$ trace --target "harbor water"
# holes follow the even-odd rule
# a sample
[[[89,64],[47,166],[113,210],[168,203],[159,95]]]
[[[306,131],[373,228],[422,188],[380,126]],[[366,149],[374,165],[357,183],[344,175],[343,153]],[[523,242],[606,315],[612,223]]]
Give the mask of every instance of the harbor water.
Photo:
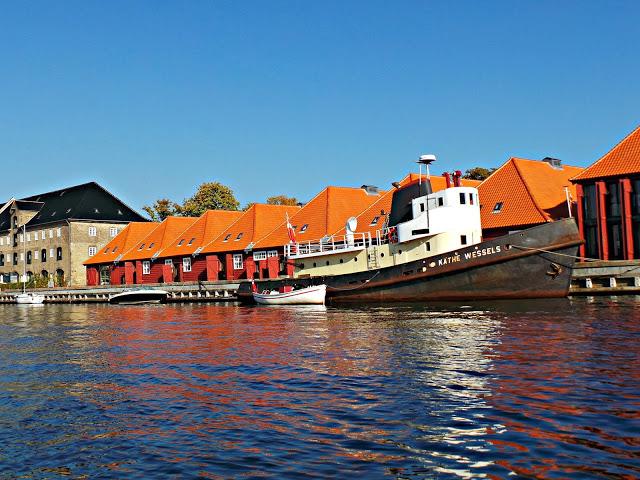
[[[0,305],[0,478],[305,478],[401,478],[640,478],[640,298],[631,296],[473,304],[381,305],[354,307],[255,307],[207,304],[152,306],[60,305],[30,306]]]

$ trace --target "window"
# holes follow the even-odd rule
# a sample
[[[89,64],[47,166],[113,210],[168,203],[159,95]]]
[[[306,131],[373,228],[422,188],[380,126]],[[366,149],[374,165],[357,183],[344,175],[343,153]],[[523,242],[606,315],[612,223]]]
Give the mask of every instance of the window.
[[[16,265],[18,264],[18,255],[19,254],[15,253],[13,255],[13,264]]]
[[[193,239],[192,237],[188,243],[188,245],[192,245],[195,240],[195,236]]]
[[[271,257],[277,257],[278,255],[278,251],[276,250],[271,250],[267,252],[267,256],[270,258]]]
[[[61,228],[57,228],[57,234],[56,232],[57,237],[61,237]],[[94,234],[93,236],[95,236]]]
[[[56,260],[58,261],[62,260],[62,249],[61,247],[57,247],[56,252]]]
[[[425,205],[424,203],[420,203],[420,211],[423,212],[425,211]]]
[[[467,236],[465,235],[461,235],[460,237],[461,245],[466,245],[467,243]]]
[[[4,266],[4,261],[5,257],[4,254],[0,254],[0,266]]]
[[[503,202],[497,202],[494,207],[492,211],[492,213],[500,213],[502,209],[503,205]]]
[[[235,240],[236,241],[240,240],[242,238],[243,234],[243,232],[240,232],[237,236]]]
[[[42,240],[45,240],[46,238],[46,231],[44,230],[42,230],[41,235]]]
[[[191,272],[192,267],[191,262],[191,257],[186,257],[182,259],[183,267],[183,272]]]
[[[242,270],[243,268],[243,258],[242,254],[234,254],[232,258],[233,258],[233,266],[234,270]]]
[[[143,243],[139,246],[139,250],[142,250],[145,246],[147,244]]]
[[[465,193],[461,192],[459,195],[460,203],[461,205],[466,204],[466,197]]]
[[[370,226],[378,225],[377,224],[378,222],[380,217],[379,216],[375,216],[372,220],[370,224]]]
[[[178,243],[177,245],[178,247],[183,245],[184,241],[184,239],[181,239]]]
[[[54,250],[52,247],[49,252],[49,256],[50,258],[54,258]]]
[[[470,193],[469,196],[469,203],[470,205],[474,205],[474,198],[473,194]]]
[[[171,265],[173,264],[171,259],[165,259],[164,264],[167,265]]]
[[[442,197],[438,197],[438,206],[443,206],[444,204],[444,198]]]
[[[110,227],[109,232],[110,237],[115,237],[117,235],[118,231],[117,227]]]
[[[149,275],[150,273],[150,261],[143,261],[142,264],[143,275]]]
[[[6,237],[0,237],[0,246],[4,245],[4,238]]]
[[[303,233],[307,230],[308,226],[308,224],[304,224],[300,229],[299,233]]]
[[[223,241],[226,242],[228,241],[231,236],[230,232],[229,234],[226,235]]]
[[[39,239],[39,235],[37,231],[35,232],[34,233],[34,241],[38,241]]]
[[[22,243],[24,242],[24,237],[22,233],[20,234],[19,235],[19,242]]]
[[[118,250],[118,246],[115,246],[112,251],[112,253],[114,253]]]
[[[431,247],[430,242],[426,242],[425,247],[426,247],[426,251],[430,251],[431,249]]]
[[[44,262],[47,260],[47,251],[46,249],[42,249],[41,252],[41,261]]]
[[[109,251],[109,247],[108,247],[104,249],[103,254],[107,254]]]
[[[28,231],[26,235],[27,242],[30,242],[31,240],[31,235]]]
[[[36,250],[32,253],[34,253],[34,259],[37,260],[38,260],[39,255],[39,251],[37,250]]]
[[[91,247],[88,247],[88,253],[89,257],[93,257],[97,252],[97,247],[93,246],[89,246]]]
[[[24,262],[24,253],[22,253],[24,252],[20,253],[20,261],[23,262]]]
[[[51,229],[49,229],[49,238],[52,239],[53,237],[53,230]]]
[[[156,244],[153,242],[149,244],[148,249],[150,249]]]
[[[88,234],[90,237],[94,237],[97,236],[97,228],[92,226],[88,228]]]
[[[253,253],[253,260],[257,261],[264,260],[267,258],[267,252],[265,251],[257,251]]]

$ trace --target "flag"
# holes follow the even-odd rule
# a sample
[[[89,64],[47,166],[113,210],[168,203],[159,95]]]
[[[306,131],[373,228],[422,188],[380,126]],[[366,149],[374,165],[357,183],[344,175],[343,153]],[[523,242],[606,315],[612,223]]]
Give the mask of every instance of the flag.
[[[291,244],[292,243],[296,243],[295,233],[294,228],[291,224],[289,220],[288,213],[286,215],[287,228],[288,236]]]

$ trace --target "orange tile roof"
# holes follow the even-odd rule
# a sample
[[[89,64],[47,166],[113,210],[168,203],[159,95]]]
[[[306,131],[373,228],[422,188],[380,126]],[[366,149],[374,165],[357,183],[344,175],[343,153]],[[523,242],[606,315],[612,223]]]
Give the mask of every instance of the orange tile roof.
[[[196,217],[168,217],[163,221],[157,227],[141,240],[134,245],[120,260],[123,261],[150,259],[158,252],[170,245],[182,232],[198,220]]]
[[[130,249],[157,227],[160,223],[150,222],[131,222],[115,237],[103,248],[92,257],[84,263],[84,265],[101,264],[114,262],[119,257]]]
[[[285,222],[287,213],[291,219],[300,211],[300,207],[296,206],[271,205],[261,204],[254,204],[235,222],[212,241],[203,247],[202,253],[206,253],[244,250],[252,243],[256,243],[262,238],[266,236],[277,227]]]
[[[386,192],[376,201],[358,215],[356,217],[358,221],[356,232],[373,233],[382,228],[384,221],[381,212],[383,209],[386,214],[390,213],[394,189]],[[430,180],[433,192],[437,192],[446,188],[446,181],[444,177],[431,175]],[[405,186],[415,182],[420,178],[419,174],[414,173],[410,173],[400,181],[400,185]],[[468,187],[476,187],[482,182],[475,180],[462,179],[462,185]],[[333,235],[344,235],[346,231],[343,224],[338,231],[332,232]],[[378,216],[376,223],[372,225],[373,221]],[[426,175],[422,175],[423,180],[426,180]]]
[[[636,174],[640,173],[640,127],[638,127],[606,154],[593,164],[571,179],[576,182],[598,178]]]
[[[177,236],[175,240],[159,253],[158,258],[163,258],[176,256],[193,254],[198,248],[203,247],[212,241],[216,238],[242,216],[245,212],[239,211],[215,210],[208,210],[189,227],[183,232]]]
[[[547,162],[515,158],[511,158],[482,183],[478,188],[481,207],[481,223],[483,229],[514,227],[543,223],[568,216],[564,186],[569,188],[572,200],[576,198],[575,186],[568,180],[580,172],[583,168],[563,165],[561,169],[556,169]],[[494,208],[501,201],[503,205],[499,213],[493,213]]]
[[[384,192],[377,194],[368,194],[363,188],[343,187],[330,186],[321,191],[298,212],[290,218],[291,224],[296,227],[296,241],[316,241],[325,236],[333,233],[345,225],[348,218],[359,214],[379,199]],[[283,222],[271,233],[256,244],[254,248],[261,248],[281,246],[286,244],[290,241],[287,232],[286,223]],[[303,233],[302,229],[305,225],[307,226]]]

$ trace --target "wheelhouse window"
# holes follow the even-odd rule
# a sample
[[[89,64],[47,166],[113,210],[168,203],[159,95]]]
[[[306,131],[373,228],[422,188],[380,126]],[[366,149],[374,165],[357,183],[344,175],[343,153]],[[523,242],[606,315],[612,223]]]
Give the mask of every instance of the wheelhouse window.
[[[459,195],[460,203],[461,205],[466,204],[466,197],[465,193],[461,192]]]
[[[183,267],[183,272],[191,272],[192,268],[191,259],[191,257],[186,257],[182,259]]]
[[[469,195],[469,203],[470,205],[474,205],[474,196],[471,192]]]
[[[243,255],[241,254],[234,254],[232,258],[233,258],[233,266],[234,270],[242,270],[243,268]]]
[[[465,235],[461,235],[460,237],[461,245],[466,245],[467,243],[467,236]]]
[[[143,275],[148,275],[150,274],[151,262],[149,261],[143,261],[142,264]]]

